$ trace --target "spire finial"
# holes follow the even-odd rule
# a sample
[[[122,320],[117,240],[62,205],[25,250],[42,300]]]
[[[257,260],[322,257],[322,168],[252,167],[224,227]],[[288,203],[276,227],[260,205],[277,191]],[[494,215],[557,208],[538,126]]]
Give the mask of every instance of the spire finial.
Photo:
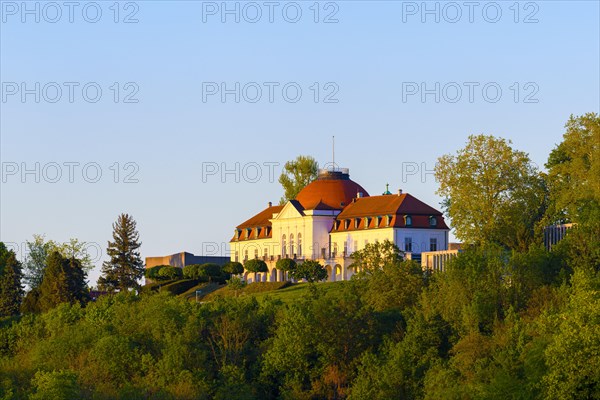
[[[382,194],[385,195],[389,195],[392,193],[390,192],[389,191],[389,183],[386,183],[386,191]]]
[[[335,171],[335,137],[333,134],[332,139],[332,170]]]

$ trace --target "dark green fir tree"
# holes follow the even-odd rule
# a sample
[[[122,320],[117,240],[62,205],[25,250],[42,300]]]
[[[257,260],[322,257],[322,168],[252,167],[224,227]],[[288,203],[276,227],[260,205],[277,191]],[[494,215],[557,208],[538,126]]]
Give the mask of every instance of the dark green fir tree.
[[[113,242],[109,241],[107,251],[110,260],[103,263],[102,274],[98,281],[99,288],[110,292],[130,290],[132,288],[139,288],[138,280],[142,278],[144,274],[144,264],[141,258],[139,250],[141,243],[139,240],[139,234],[136,228],[136,223],[133,217],[127,214],[121,214],[113,225]]]

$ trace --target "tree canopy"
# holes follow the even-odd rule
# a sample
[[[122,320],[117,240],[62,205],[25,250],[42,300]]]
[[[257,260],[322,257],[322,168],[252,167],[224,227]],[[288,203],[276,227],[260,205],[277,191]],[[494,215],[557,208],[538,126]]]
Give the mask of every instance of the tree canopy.
[[[439,158],[435,168],[435,177],[439,184],[438,194],[444,198],[443,205],[458,238],[464,242],[477,244],[494,243],[513,249],[526,249],[534,240],[535,228],[545,212],[547,195],[546,185],[541,175],[526,153],[513,149],[509,140],[485,135],[471,135],[466,145],[454,155],[447,154]]]
[[[318,163],[313,157],[300,155],[294,160],[286,162],[282,173],[279,178],[279,182],[282,186],[284,190],[284,196],[280,199],[280,204],[284,204],[288,201],[294,199],[303,188],[317,178],[318,172]]]

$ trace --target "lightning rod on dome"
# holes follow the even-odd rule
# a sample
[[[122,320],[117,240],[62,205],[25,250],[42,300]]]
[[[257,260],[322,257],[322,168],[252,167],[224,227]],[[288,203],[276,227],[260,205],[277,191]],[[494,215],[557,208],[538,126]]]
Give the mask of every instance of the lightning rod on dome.
[[[335,171],[335,137],[333,134],[332,139],[332,171]]]

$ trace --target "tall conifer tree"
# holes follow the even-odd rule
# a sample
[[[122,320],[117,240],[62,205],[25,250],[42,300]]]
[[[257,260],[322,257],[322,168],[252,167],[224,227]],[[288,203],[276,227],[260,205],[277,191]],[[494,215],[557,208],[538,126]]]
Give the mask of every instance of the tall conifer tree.
[[[3,243],[0,243],[1,249],[3,253],[0,268],[0,316],[12,316],[18,314],[23,299],[24,293],[21,282],[22,276],[22,272],[21,263],[17,260],[14,251],[7,251]]]
[[[125,214],[121,214],[113,225],[113,241],[108,243],[107,253],[110,257],[110,260],[103,263],[102,274],[98,281],[99,287],[105,290],[112,292],[119,290],[126,290],[139,287],[138,280],[142,278],[144,274],[144,264],[138,250],[141,245],[139,238],[139,234],[136,228],[136,223],[132,216]]]

